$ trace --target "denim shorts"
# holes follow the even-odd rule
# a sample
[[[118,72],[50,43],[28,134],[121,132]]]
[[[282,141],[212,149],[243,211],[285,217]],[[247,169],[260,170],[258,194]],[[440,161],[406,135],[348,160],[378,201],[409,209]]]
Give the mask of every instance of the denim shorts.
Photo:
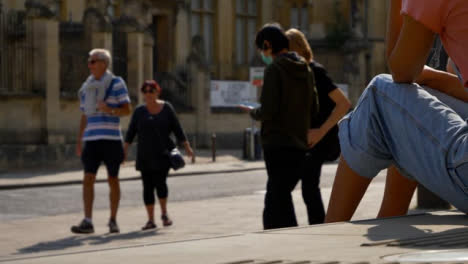
[[[340,121],[340,143],[343,157],[353,171],[364,177],[373,178],[382,170],[392,165],[396,166],[405,176],[415,180],[465,213],[468,213],[468,104],[437,91],[414,84],[398,84],[393,82],[391,75],[383,74],[375,77],[361,96],[355,109]]]

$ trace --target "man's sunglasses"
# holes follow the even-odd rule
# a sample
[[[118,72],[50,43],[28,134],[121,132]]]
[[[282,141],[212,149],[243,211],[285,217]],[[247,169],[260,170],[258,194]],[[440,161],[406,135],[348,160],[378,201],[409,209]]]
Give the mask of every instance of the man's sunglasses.
[[[99,60],[93,59],[89,59],[88,62],[88,64],[94,64]]]

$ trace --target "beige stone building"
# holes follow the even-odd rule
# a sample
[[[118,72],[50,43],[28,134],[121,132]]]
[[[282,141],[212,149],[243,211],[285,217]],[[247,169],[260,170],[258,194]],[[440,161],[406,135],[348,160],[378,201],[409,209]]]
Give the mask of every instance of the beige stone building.
[[[305,31],[314,50],[316,60],[325,65],[336,82],[347,85],[350,99],[355,102],[371,77],[386,70],[384,59],[384,41],[387,1],[353,0],[0,0],[0,170],[28,166],[66,164],[78,164],[79,160],[73,156],[80,115],[76,93],[88,74],[86,63],[88,51],[93,48],[106,48],[112,51],[113,57],[112,71],[126,80],[134,106],[140,101],[138,88],[145,79],[156,79],[162,84],[165,98],[174,104],[189,138],[196,141],[197,147],[209,147],[211,134],[216,134],[218,147],[242,148],[243,130],[252,125],[249,117],[234,107],[210,107],[210,80],[249,81],[250,67],[264,67],[253,44],[256,32],[266,22],[279,21],[284,28],[295,27]],[[130,118],[122,118],[122,128],[126,128]]]

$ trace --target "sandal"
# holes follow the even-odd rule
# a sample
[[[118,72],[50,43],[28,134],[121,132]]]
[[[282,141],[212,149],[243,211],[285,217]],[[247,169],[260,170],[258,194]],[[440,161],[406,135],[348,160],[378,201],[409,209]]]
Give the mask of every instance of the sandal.
[[[151,221],[149,221],[145,224],[146,225],[142,227],[142,230],[156,229],[154,228],[158,227]]]
[[[173,224],[172,220],[169,218],[167,214],[163,214],[162,216],[161,214],[162,223],[163,221],[163,226],[169,226]]]

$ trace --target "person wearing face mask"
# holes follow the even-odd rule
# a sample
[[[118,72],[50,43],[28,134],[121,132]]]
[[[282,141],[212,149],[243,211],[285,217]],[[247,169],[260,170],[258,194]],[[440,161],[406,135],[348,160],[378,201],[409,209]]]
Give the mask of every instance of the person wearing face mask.
[[[293,52],[289,52],[289,41],[281,27],[277,24],[267,24],[257,33],[255,43],[261,53],[262,59],[267,65],[264,74],[264,83],[260,100],[261,106],[250,111],[251,118],[261,121],[261,138],[268,178],[264,203],[263,220],[264,229],[289,227],[297,225],[291,193],[300,179],[307,149],[308,149],[307,134],[313,114],[318,112],[318,105],[317,92],[314,85],[314,76],[306,61]]]

